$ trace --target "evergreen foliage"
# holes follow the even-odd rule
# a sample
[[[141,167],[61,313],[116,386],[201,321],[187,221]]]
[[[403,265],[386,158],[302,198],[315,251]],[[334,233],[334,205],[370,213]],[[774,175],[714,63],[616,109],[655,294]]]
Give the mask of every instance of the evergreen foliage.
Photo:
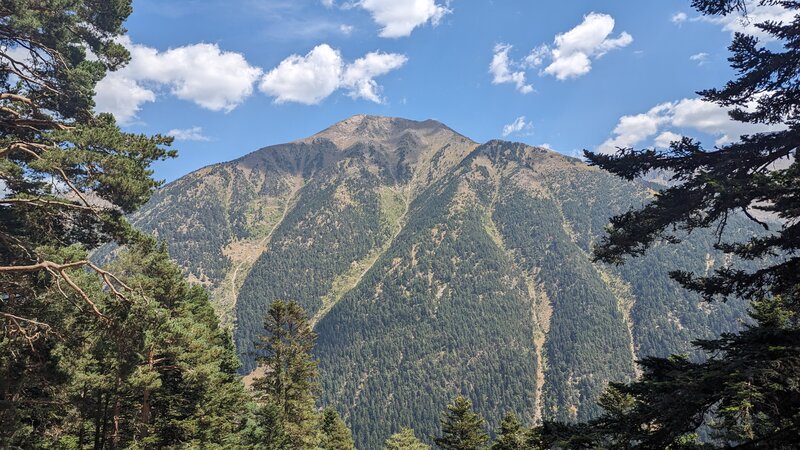
[[[514,413],[509,412],[504,417],[502,421],[496,438],[491,447],[491,450],[522,450],[530,448],[526,446],[526,431],[519,421]]]
[[[316,381],[318,376],[317,364],[311,353],[313,349],[316,336],[309,325],[304,310],[295,302],[274,301],[271,306],[264,321],[264,333],[259,339],[255,348],[262,353],[258,360],[265,373],[254,381],[253,388],[261,402],[274,406],[277,421],[285,434],[289,446],[295,449],[313,448],[316,444],[316,427],[318,418],[315,409],[315,391],[317,387]],[[327,426],[335,425],[323,422]]]
[[[321,437],[319,448],[326,450],[355,450],[352,434],[350,430],[333,407],[328,407],[323,411],[320,425]]]
[[[220,327],[202,288],[190,286],[163,249],[150,240],[144,239],[122,254],[112,268],[120,285],[137,286],[136,292],[123,301],[104,288],[104,284],[87,272],[78,269],[70,273],[108,314],[109,324],[99,323],[79,307],[81,299],[77,294],[50,292],[40,298],[51,300],[56,313],[50,318],[53,329],[64,330],[62,339],[39,339],[35,353],[10,353],[10,365],[3,367],[4,386],[19,386],[19,402],[3,404],[3,427],[0,431],[0,446],[44,448],[125,447],[137,442],[145,446],[166,447],[180,445],[236,448],[240,443],[239,432],[244,426],[247,397],[236,371],[238,365],[230,338]],[[48,369],[49,378],[27,377],[29,373],[37,374],[41,365]],[[86,257],[77,252],[71,256]]]
[[[575,444],[628,448],[698,448],[702,447],[795,448],[800,436],[800,393],[797,388],[800,363],[800,294],[800,271],[797,188],[800,171],[797,155],[797,55],[800,14],[791,23],[768,22],[754,25],[775,38],[783,47],[762,45],[756,37],[738,33],[733,38],[730,61],[738,76],[723,88],[700,92],[706,100],[732,108],[731,117],[742,122],[774,124],[780,130],[741,137],[740,141],[709,150],[687,137],[673,143],[668,151],[622,149],[616,156],[585,153],[590,162],[629,180],[655,169],[671,172],[676,185],[659,193],[651,203],[612,218],[608,233],[595,250],[595,259],[620,264],[626,256],[641,256],[659,242],[681,240],[674,230],[686,232],[715,226],[719,250],[756,263],[755,267],[722,267],[701,276],[686,270],[672,272],[673,278],[708,301],[740,297],[750,302],[751,322],[740,332],[694,342],[708,359],[695,362],[682,355],[642,359],[643,376],[631,384],[614,383],[601,402],[606,413],[587,424],[571,427],[544,425],[543,434],[555,445],[568,446]],[[725,15],[746,12],[747,2],[732,0],[696,0],[692,3],[703,15]],[[766,233],[730,237],[723,234],[738,210],[765,229]],[[754,216],[757,209],[780,217],[780,223],[771,225]],[[795,1],[760,1],[797,12],[800,8]]]
[[[236,161],[205,168],[165,187],[136,219],[141,226],[170,236],[170,253],[216,293],[221,279],[206,268],[217,263],[228,284],[241,287],[236,304],[235,340],[245,375],[256,367],[254,342],[263,329],[262,319],[274,300],[294,300],[308,312],[319,338],[314,352],[320,362],[320,405],[334,405],[351,426],[358,448],[377,448],[404,426],[412,426],[422,437],[438,433],[438,414],[456,393],[468,394],[491,428],[498,428],[505,412],[513,409],[526,424],[538,419],[568,421],[590,420],[603,410],[596,404],[608,382],[630,381],[635,375],[634,361],[641,356],[686,352],[694,362],[702,356],[688,345],[691,338],[709,339],[737,330],[746,313],[742,301],[698,306],[699,295],[685,291],[666,274],[675,263],[695,272],[723,265],[747,268],[747,262],[730,261],[714,247],[713,233],[695,233],[690,241],[660,248],[619,268],[590,261],[591,247],[600,239],[610,214],[621,214],[648,201],[653,185],[621,181],[615,176],[543,149],[498,140],[463,151],[464,140],[439,124],[386,118],[351,118],[370,139],[341,148],[324,136],[267,148]],[[250,242],[260,250],[251,267],[234,262],[235,285],[221,253]],[[759,231],[745,218],[731,217],[727,234],[749,236]],[[419,136],[439,134],[447,145],[426,147]],[[397,134],[378,135],[368,130],[394,128]],[[173,215],[187,217],[185,227]]]
[[[389,437],[384,444],[383,450],[430,450],[430,446],[422,442],[416,437],[413,429],[408,428],[404,428],[399,432],[394,434]]]
[[[152,178],[151,163],[175,155],[174,151],[165,149],[173,139],[156,135],[152,137],[122,133],[108,114],[93,115],[93,86],[110,70],[115,70],[127,62],[128,52],[114,39],[123,33],[122,23],[131,12],[130,0],[97,1],[93,0],[9,0],[2,2],[0,20],[0,180],[5,188],[0,203],[0,287],[5,299],[0,306],[4,341],[24,346],[49,331],[48,324],[37,319],[46,306],[37,301],[37,295],[58,282],[80,294],[82,287],[73,283],[67,269],[82,267],[93,269],[105,280],[110,279],[86,261],[73,258],[81,253],[57,251],[73,245],[88,250],[110,240],[127,241],[131,230],[121,214],[132,212],[146,202],[159,183]],[[88,296],[82,295],[87,310],[102,318],[103,314]]]
[[[466,397],[459,396],[454,399],[453,403],[449,404],[441,420],[442,435],[433,440],[438,447],[447,450],[477,450],[483,447],[488,441],[488,436],[484,430],[485,420],[472,410],[472,404]]]

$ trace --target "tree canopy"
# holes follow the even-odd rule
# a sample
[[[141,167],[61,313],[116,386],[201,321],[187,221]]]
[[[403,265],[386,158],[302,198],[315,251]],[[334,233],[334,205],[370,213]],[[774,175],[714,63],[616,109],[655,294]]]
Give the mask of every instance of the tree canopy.
[[[442,430],[440,436],[433,440],[438,447],[447,450],[476,450],[483,447],[488,441],[488,436],[484,430],[485,422],[483,418],[472,410],[472,402],[463,396],[458,396],[448,406],[441,419]]]
[[[127,242],[133,235],[123,216],[143,204],[160,183],[152,178],[151,162],[175,156],[175,151],[166,149],[172,138],[122,133],[109,114],[94,115],[94,86],[108,71],[117,69],[128,61],[128,52],[115,39],[125,33],[122,24],[131,12],[130,0],[5,0],[0,3],[0,187],[0,289],[5,297],[0,308],[5,340],[34,340],[53,329],[41,321],[43,305],[37,301],[37,294],[55,285],[78,294],[89,312],[104,318],[95,301],[73,279],[70,269],[90,268],[121,300],[128,289],[113,276],[67,248],[91,249],[107,241]]]
[[[640,256],[661,242],[676,242],[686,234],[702,228],[716,229],[718,250],[757,263],[753,271],[725,265],[708,274],[698,275],[677,269],[671,276],[686,288],[701,294],[707,301],[743,298],[750,301],[752,321],[739,333],[725,333],[719,338],[694,342],[708,357],[700,362],[679,354],[666,358],[646,358],[640,362],[644,374],[632,384],[614,383],[600,402],[606,413],[594,421],[566,431],[552,426],[543,428],[563,446],[568,442],[627,448],[664,448],[708,445],[760,448],[793,448],[800,436],[800,395],[798,373],[800,366],[800,220],[800,164],[797,160],[800,59],[800,15],[796,14],[789,23],[769,22],[753,24],[777,42],[768,44],[751,35],[736,32],[730,46],[730,62],[737,75],[722,88],[700,91],[702,99],[730,109],[730,117],[741,122],[771,125],[772,131],[743,136],[736,142],[707,149],[694,139],[682,138],[663,151],[652,149],[622,149],[615,155],[584,152],[590,163],[630,180],[656,170],[672,173],[673,185],[657,193],[650,204],[612,218],[607,235],[595,249],[595,260],[619,264],[628,256]],[[797,13],[800,4],[790,1],[693,0],[692,5],[704,15],[747,14],[747,7],[753,3],[776,5]],[[765,232],[734,240],[725,231],[730,219],[739,213],[762,226]]]

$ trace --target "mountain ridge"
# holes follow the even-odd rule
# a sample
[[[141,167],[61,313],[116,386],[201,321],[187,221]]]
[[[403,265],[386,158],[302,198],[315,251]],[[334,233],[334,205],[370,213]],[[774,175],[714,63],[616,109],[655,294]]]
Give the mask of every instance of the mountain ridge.
[[[206,286],[225,325],[232,327],[244,374],[254,370],[252,342],[260,331],[264,312],[272,300],[296,300],[306,309],[319,335],[317,351],[322,376],[323,402],[337,407],[353,429],[359,448],[378,448],[388,435],[410,425],[425,434],[434,433],[439,412],[453,395],[466,393],[494,427],[507,409],[528,420],[585,420],[598,412],[596,401],[608,381],[627,381],[636,375],[634,362],[638,357],[689,351],[689,340],[735,330],[745,309],[737,303],[703,306],[666,275],[675,266],[698,272],[728,262],[713,249],[714,238],[699,234],[680,246],[664,246],[622,267],[602,266],[591,261],[591,246],[602,236],[609,217],[645,203],[654,193],[648,183],[624,181],[578,160],[544,148],[500,140],[479,144],[438,122],[356,115],[304,139],[263,148],[237,159],[200,169],[163,187],[132,221],[136,226],[165,240],[172,256],[195,282]],[[752,232],[745,224],[733,223],[732,229]]]

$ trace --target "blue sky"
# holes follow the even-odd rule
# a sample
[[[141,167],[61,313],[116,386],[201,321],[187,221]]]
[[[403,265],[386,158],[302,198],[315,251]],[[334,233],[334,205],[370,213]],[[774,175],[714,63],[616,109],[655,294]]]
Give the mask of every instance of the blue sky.
[[[568,155],[585,148],[609,151],[617,146],[661,146],[678,134],[697,136],[709,145],[724,143],[751,128],[728,121],[724,110],[697,100],[696,90],[720,86],[732,76],[726,60],[732,30],[753,31],[752,26],[735,18],[711,20],[698,17],[686,0],[617,1],[493,0],[333,0],[135,0],[124,41],[134,55],[130,66],[100,82],[97,96],[98,110],[112,111],[127,131],[175,134],[179,158],[156,165],[156,176],[169,181],[207,164],[230,160],[265,146],[303,138],[356,113],[438,120],[479,142],[500,138],[547,146]],[[749,22],[785,17],[780,9],[751,10]]]

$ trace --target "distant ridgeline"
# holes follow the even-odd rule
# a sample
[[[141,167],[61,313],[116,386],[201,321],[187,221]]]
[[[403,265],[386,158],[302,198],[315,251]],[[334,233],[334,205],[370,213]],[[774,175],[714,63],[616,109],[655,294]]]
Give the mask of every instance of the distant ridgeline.
[[[171,256],[184,267],[191,280],[206,286],[224,323],[232,326],[244,374],[254,369],[252,341],[261,329],[267,306],[275,299],[296,300],[309,312],[319,336],[316,352],[320,362],[324,403],[335,405],[352,428],[359,448],[372,449],[406,425],[415,428],[421,437],[433,434],[443,407],[458,393],[468,396],[494,429],[507,409],[529,422],[541,419],[584,420],[599,412],[595,402],[609,380],[623,381],[635,376],[635,358],[689,351],[689,341],[737,329],[745,315],[742,303],[704,303],[668,278],[670,269],[704,272],[733,262],[713,249],[714,237],[698,233],[681,245],[662,245],[618,268],[592,263],[591,246],[601,237],[610,216],[644,204],[655,193],[656,185],[628,182],[554,152],[517,143],[493,141],[480,145],[439,123],[357,115],[307,139],[262,149],[234,161],[202,168],[162,188],[133,219],[135,225],[167,241]],[[755,233],[746,220],[731,218],[730,233]]]

